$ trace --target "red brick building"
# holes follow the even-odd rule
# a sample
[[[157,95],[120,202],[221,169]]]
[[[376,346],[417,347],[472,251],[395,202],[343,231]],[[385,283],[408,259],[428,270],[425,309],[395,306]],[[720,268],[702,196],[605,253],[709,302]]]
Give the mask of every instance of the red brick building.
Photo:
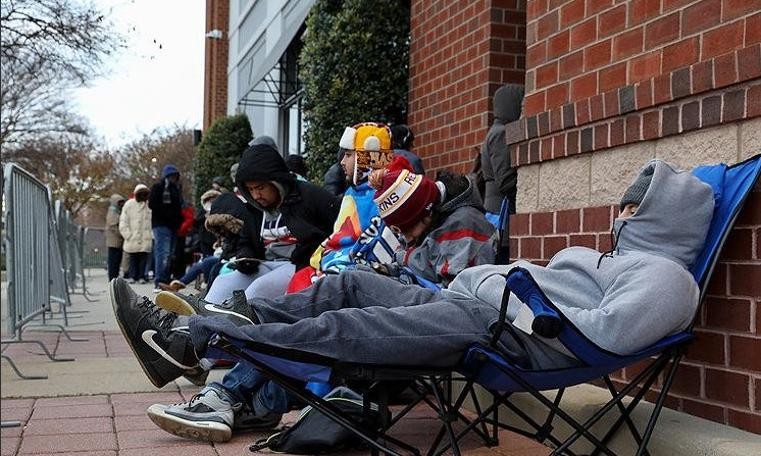
[[[229,46],[227,37],[229,26],[229,0],[206,0],[206,21],[205,30],[206,36],[205,49],[203,131],[205,131],[216,119],[227,115],[228,91],[228,77],[227,73]]]
[[[417,136],[417,150],[429,169],[450,168],[468,170],[490,124],[490,97],[502,82],[525,82],[526,96],[521,120],[507,126],[509,152],[519,178],[517,213],[511,220],[511,252],[516,257],[546,263],[556,251],[575,244],[606,250],[617,199],[647,158],[664,158],[686,167],[721,161],[736,163],[761,151],[761,4],[739,0],[528,0],[486,0],[470,2],[421,0],[412,2],[409,121]],[[680,369],[667,407],[761,434],[761,240],[761,193],[755,192],[747,204],[715,272],[697,329],[697,338]],[[630,378],[637,369],[625,369],[619,377]]]
[[[604,250],[610,246],[609,231],[620,195],[648,158],[664,158],[685,168],[722,161],[733,164],[761,152],[761,4],[746,0],[435,0],[411,0],[411,29],[409,123],[416,135],[416,150],[429,170],[449,168],[468,172],[491,122],[491,96],[502,83],[524,83],[526,94],[522,119],[507,126],[510,158],[518,170],[518,212],[511,220],[511,251],[514,257],[546,263],[557,250],[576,244]],[[667,404],[669,408],[761,434],[761,293],[761,189],[757,188],[739,218],[712,281],[696,330],[698,336],[682,365]],[[207,41],[207,59],[217,76],[207,80],[205,125],[221,111],[213,97],[222,93],[223,50]],[[625,369],[618,377],[630,378],[637,369]],[[227,1],[207,0],[208,5]]]

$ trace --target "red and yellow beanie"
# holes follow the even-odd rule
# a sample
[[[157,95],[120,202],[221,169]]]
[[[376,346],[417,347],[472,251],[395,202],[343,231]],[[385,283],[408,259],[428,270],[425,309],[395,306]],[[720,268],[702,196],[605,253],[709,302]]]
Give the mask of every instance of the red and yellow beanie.
[[[407,160],[402,157],[395,157],[387,169],[374,172],[370,177],[370,185],[376,188],[374,200],[379,209],[380,216],[388,226],[395,226],[402,230],[409,228],[426,216],[431,214],[434,207],[441,199],[441,193],[436,183],[424,175],[415,174],[411,172],[411,166]]]

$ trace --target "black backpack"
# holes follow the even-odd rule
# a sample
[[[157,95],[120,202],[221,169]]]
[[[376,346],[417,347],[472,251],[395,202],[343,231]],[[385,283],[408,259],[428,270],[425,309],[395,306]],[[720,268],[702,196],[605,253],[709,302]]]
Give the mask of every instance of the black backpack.
[[[301,412],[298,419],[292,426],[265,439],[258,441],[248,448],[253,452],[267,448],[273,451],[294,454],[325,454],[359,446],[363,442],[356,435],[310,406],[306,406]],[[347,387],[340,386],[335,388],[326,395],[324,399],[340,410],[345,415],[360,423],[365,428],[379,427],[380,417],[377,404],[372,404],[369,413],[363,412],[363,401],[361,396]]]

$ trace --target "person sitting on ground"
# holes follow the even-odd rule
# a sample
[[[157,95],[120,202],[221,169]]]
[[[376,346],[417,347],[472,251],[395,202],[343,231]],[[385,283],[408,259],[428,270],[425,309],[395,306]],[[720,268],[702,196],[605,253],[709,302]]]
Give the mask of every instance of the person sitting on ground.
[[[376,171],[370,176],[370,184],[377,189],[374,198],[384,223],[400,234],[403,248],[396,252],[392,261],[381,265],[375,270],[394,276],[399,276],[407,270],[412,272],[415,276],[445,287],[464,269],[476,265],[493,263],[495,259],[496,243],[496,231],[493,225],[486,220],[483,207],[471,181],[465,176],[445,171],[438,174],[437,181],[412,173],[406,158],[396,157],[387,169]]]
[[[298,290],[305,288],[328,273],[335,274],[359,264],[372,264],[376,271],[412,282],[418,277],[444,284],[468,265],[492,263],[494,259],[494,227],[484,218],[484,211],[467,178],[444,172],[437,183],[424,176],[410,174],[410,164],[402,157],[395,158],[388,169],[383,168],[392,157],[390,131],[384,124],[367,122],[346,128],[339,143],[345,153],[341,163],[347,176],[351,176],[351,182],[342,200],[341,211],[334,225],[334,232],[317,250],[311,259],[321,269],[306,268],[297,273],[289,286],[290,292],[301,271],[309,273]],[[281,386],[267,379],[256,368],[240,362],[226,375],[221,383],[211,383],[202,390],[194,402],[170,405],[155,404],[148,409],[148,415],[159,427],[170,432],[204,438],[208,434],[183,431],[207,429],[210,412],[229,424],[230,433],[215,434],[213,438],[229,438],[241,419],[253,424],[250,410],[255,410],[261,425],[275,425],[279,416],[289,410],[294,401]],[[381,243],[402,247],[394,234],[381,223],[377,203],[390,198],[399,204],[384,204],[382,215],[402,235],[406,234],[408,247],[397,252],[389,246],[379,251],[374,245]],[[249,304],[237,302],[225,308],[245,313]],[[389,195],[407,193],[407,199],[397,201]],[[378,191],[367,183],[368,176],[374,178]],[[155,301],[161,306],[166,305],[161,293]],[[216,308],[200,301],[194,307]],[[199,313],[194,308],[188,308],[179,313]],[[204,413],[195,412],[199,404],[204,404]],[[401,273],[404,266],[410,271]]]
[[[199,365],[211,336],[219,333],[288,350],[303,351],[349,363],[454,367],[472,343],[488,344],[499,315],[505,276],[517,265],[528,270],[551,302],[591,341],[603,349],[621,355],[629,355],[690,326],[699,301],[699,289],[689,269],[701,251],[712,216],[714,204],[712,188],[689,173],[680,171],[665,162],[656,160],[648,163],[621,199],[619,216],[614,223],[615,243],[610,251],[602,254],[586,247],[569,247],[558,252],[545,268],[522,260],[509,265],[481,265],[463,270],[447,289],[438,291],[405,285],[381,275],[362,271],[348,271],[323,278],[302,292],[271,299],[251,298],[246,315],[230,313],[222,315],[206,310],[189,319],[189,332],[170,329],[177,315],[157,309],[148,298],[137,296],[122,279],[111,281],[111,293],[117,321],[147,376],[158,388]],[[506,321],[508,328],[499,341],[500,349],[517,364],[530,369],[561,368],[578,364],[552,339],[522,330],[515,318],[523,304],[511,294]],[[209,424],[209,433],[230,429],[216,421]],[[142,336],[151,333],[150,345]]]
[[[254,208],[254,221],[244,224],[241,232],[235,261],[231,262],[234,272],[217,277],[204,298],[207,302],[219,304],[232,297],[234,290],[245,290],[245,297],[274,297],[284,294],[288,283],[295,270],[308,264],[309,258],[319,244],[330,232],[332,223],[338,212],[338,200],[324,190],[310,183],[296,180],[290,172],[278,150],[264,142],[255,141],[242,155],[236,175],[236,185],[247,204]],[[191,298],[179,295],[180,299]]]
[[[192,237],[198,241],[196,243],[202,257],[188,269],[183,276],[178,279],[173,280],[168,284],[160,282],[159,287],[163,290],[174,291],[178,291],[185,288],[198,277],[202,274],[209,281],[211,269],[221,260],[219,256],[214,256],[214,235],[205,228],[206,217],[211,209],[212,204],[221,193],[216,190],[208,190],[201,195],[201,204],[202,210],[197,215],[193,224],[195,233],[192,233]]]

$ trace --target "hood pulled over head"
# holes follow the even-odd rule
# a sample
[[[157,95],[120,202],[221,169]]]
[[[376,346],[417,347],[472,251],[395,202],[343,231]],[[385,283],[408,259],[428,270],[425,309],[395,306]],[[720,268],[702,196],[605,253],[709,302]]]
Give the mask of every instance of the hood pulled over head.
[[[267,144],[255,144],[247,148],[242,154],[236,174],[235,181],[240,192],[248,202],[258,208],[260,206],[254,201],[244,182],[256,181],[273,183],[281,194],[281,198],[285,197],[294,184],[295,178],[288,168],[283,158],[277,149]]]
[[[643,168],[635,181],[640,180],[642,175],[652,175],[650,184],[635,214],[627,219],[617,218],[614,223],[615,232],[619,233],[616,247],[620,251],[640,251],[658,255],[672,259],[687,269],[693,264],[703,247],[713,214],[714,206],[713,192],[710,186],[704,183],[690,172],[682,171],[667,162],[659,160],[652,160]]]
[[[498,89],[493,96],[493,103],[494,117],[504,123],[512,122],[519,119],[521,112],[521,107],[524,94],[524,86],[516,84],[506,84]]]

